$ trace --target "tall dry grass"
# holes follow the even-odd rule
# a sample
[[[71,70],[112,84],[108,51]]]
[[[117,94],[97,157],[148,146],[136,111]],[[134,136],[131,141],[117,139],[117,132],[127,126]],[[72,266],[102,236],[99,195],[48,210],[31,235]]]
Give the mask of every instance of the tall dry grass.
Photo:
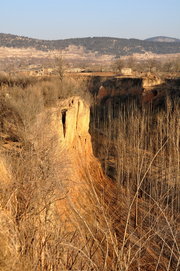
[[[177,193],[179,184],[177,179],[179,159],[178,153],[179,139],[177,126],[178,120],[175,113],[178,108],[175,104],[172,111],[169,105],[166,111],[154,112],[147,110],[139,110],[134,102],[131,108],[118,106],[119,110],[110,105],[109,110],[96,112],[95,128],[94,133],[98,130],[98,134],[105,143],[105,147],[102,152],[105,157],[104,161],[105,169],[108,170],[108,160],[114,165],[117,183],[112,183],[103,176],[95,161],[87,168],[83,168],[83,162],[79,157],[78,161],[85,185],[82,192],[82,196],[79,200],[80,208],[71,202],[69,216],[65,220],[57,208],[67,197],[67,192],[63,187],[62,170],[59,157],[62,151],[58,149],[57,135],[46,136],[50,122],[47,117],[42,120],[40,129],[34,125],[37,116],[47,108],[57,106],[58,100],[79,93],[86,94],[86,82],[72,78],[62,82],[58,81],[42,82],[24,89],[15,87],[2,91],[0,103],[1,136],[0,149],[0,156],[6,161],[10,182],[0,182],[0,271],[31,271],[88,270],[124,271],[141,270],[157,271],[164,270],[178,270],[179,266],[178,220],[179,197]],[[38,140],[38,146],[32,145],[34,139]],[[164,176],[164,169],[169,173]],[[170,138],[172,130],[175,134]],[[12,148],[15,142],[17,147]]]
[[[148,248],[148,241],[153,241],[154,243],[151,248],[158,264],[151,270],[178,270],[179,266],[180,247],[178,230],[179,226],[180,196],[180,140],[179,98],[166,97],[160,107],[155,107],[151,104],[141,107],[136,100],[126,97],[124,101],[122,96],[118,99],[108,100],[104,105],[96,106],[92,112],[94,119],[91,125],[92,135],[94,138],[94,150],[100,159],[106,174],[112,177],[114,181],[126,190],[126,206],[128,210],[126,216],[124,233],[122,243],[122,255],[124,255],[127,245],[131,238],[137,238],[136,245],[140,246],[135,255],[141,258],[144,250]],[[164,267],[161,266],[160,261],[164,257]],[[162,247],[161,251],[158,251],[158,246]],[[132,252],[135,246],[130,248]],[[133,257],[130,257],[131,264]],[[152,264],[151,259],[149,263]]]

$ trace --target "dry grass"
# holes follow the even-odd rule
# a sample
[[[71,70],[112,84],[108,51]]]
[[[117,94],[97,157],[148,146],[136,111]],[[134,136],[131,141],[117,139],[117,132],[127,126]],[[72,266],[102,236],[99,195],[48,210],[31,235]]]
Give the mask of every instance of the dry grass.
[[[136,245],[139,246],[135,254],[139,259],[139,268],[143,270],[141,259],[145,249],[152,257],[149,263],[153,266],[151,270],[178,270],[179,266],[179,238],[178,234],[179,222],[180,200],[180,144],[179,140],[180,136],[179,107],[179,102],[178,98],[167,97],[163,107],[154,107],[150,104],[141,109],[136,102],[130,99],[117,104],[117,100],[107,102],[103,107],[97,106],[93,114],[95,120],[92,124],[92,135],[94,132],[94,148],[103,165],[105,172],[111,176],[122,186],[126,189],[126,207],[128,210],[125,221],[125,228],[122,242],[121,255],[126,255],[127,245],[131,239],[136,239],[136,244],[130,247],[132,255],[136,249]],[[126,271],[135,259],[131,254]],[[155,267],[153,263],[153,257],[158,262]],[[163,258],[163,264],[159,263]]]
[[[77,155],[79,170],[85,183],[82,187],[81,197],[77,199],[77,206],[72,200],[69,204],[69,215],[64,218],[61,214],[61,208],[67,198],[67,194],[62,184],[61,163],[64,155],[58,147],[58,139],[56,134],[48,134],[49,118],[43,118],[38,129],[35,124],[37,116],[48,108],[57,106],[58,100],[75,94],[86,95],[86,82],[81,79],[63,78],[62,83],[58,80],[46,82],[39,82],[24,89],[18,86],[1,91],[0,110],[1,132],[0,155],[6,163],[7,170],[11,175],[11,182],[0,182],[0,271],[31,271],[87,270],[124,271],[141,270],[145,271],[178,270],[179,266],[178,222],[179,200],[178,190],[179,182],[179,130],[177,129],[179,121],[177,117],[178,108],[176,104],[172,105],[168,99],[166,111],[153,112],[148,110],[140,111],[134,104],[131,109],[122,107],[118,114],[110,107],[107,115],[95,115],[102,117],[96,124],[98,129],[106,134],[105,165],[108,170],[107,162],[112,154],[111,146],[116,152],[116,175],[117,183],[112,183],[104,177],[102,171],[94,158],[88,168],[83,166],[83,160]],[[12,146],[13,142],[20,143],[19,147],[12,149],[5,148],[5,142]],[[39,146],[33,143],[35,138]],[[108,120],[103,123],[102,118]]]

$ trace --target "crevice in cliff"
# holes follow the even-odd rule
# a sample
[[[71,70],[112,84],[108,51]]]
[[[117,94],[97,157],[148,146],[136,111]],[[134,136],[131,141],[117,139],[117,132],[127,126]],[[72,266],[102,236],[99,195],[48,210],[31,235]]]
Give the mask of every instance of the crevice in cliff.
[[[62,118],[63,132],[64,138],[66,135],[66,114],[67,110],[65,109],[61,111]]]

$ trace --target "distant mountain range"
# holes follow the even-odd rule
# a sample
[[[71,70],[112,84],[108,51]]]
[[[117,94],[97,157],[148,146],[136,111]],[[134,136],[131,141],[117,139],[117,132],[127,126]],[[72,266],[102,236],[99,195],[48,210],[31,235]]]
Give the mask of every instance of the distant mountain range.
[[[155,37],[149,38],[144,41],[149,41],[152,42],[150,41],[155,42],[180,42],[180,39],[169,37],[161,36],[157,36]]]
[[[118,57],[123,56],[130,55],[134,53],[140,53],[151,52],[157,54],[169,54],[180,53],[180,40],[172,38],[164,37],[155,37],[148,39],[144,40],[134,39],[128,39],[108,37],[95,37],[77,38],[58,40],[44,40],[36,39],[20,36],[9,34],[0,33],[0,47],[26,48],[30,48],[29,47],[44,51],[55,50],[62,50],[66,48],[71,45],[79,46],[83,46],[86,51],[90,51],[95,52],[100,55],[108,54],[109,55],[113,55]]]

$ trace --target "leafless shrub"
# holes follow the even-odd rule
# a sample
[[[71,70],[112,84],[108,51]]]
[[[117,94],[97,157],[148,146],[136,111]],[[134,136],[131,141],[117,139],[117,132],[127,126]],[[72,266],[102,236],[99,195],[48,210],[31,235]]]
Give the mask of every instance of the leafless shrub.
[[[43,97],[44,106],[51,106],[56,105],[57,102],[61,94],[61,87],[62,89],[61,83],[56,80],[52,81],[54,82],[44,82],[38,85],[38,89],[40,89]]]

